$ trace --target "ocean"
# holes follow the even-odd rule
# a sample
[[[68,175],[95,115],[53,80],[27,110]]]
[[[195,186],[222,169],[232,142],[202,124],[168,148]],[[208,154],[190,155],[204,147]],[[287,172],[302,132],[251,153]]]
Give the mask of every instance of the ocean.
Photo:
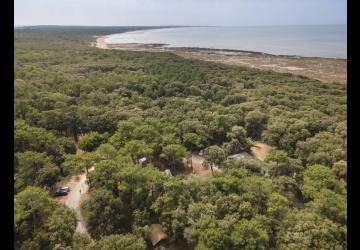
[[[260,52],[277,55],[288,55],[310,57],[341,58],[347,59],[347,25],[305,25],[303,26],[269,26],[215,27],[192,27],[170,28],[136,31],[111,35],[104,41],[109,44],[130,43],[159,44],[166,44],[166,47],[189,47],[218,49],[239,50]]]

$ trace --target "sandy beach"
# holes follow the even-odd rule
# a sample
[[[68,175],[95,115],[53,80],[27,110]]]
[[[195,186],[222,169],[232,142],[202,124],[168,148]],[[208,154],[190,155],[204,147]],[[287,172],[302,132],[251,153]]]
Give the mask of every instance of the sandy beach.
[[[98,48],[104,49],[108,49],[108,47],[105,41],[105,39],[106,39],[110,36],[98,36],[100,37],[95,36],[96,40],[96,42],[95,46]]]
[[[271,70],[283,73],[290,73],[300,75],[319,80],[326,83],[330,83],[347,84],[347,59],[340,59],[313,57],[304,57],[281,55],[273,55],[259,52],[232,50],[220,50],[214,49],[192,48],[164,47],[164,44],[142,44],[138,43],[126,44],[106,44],[105,39],[110,36],[101,36],[96,38],[96,44],[94,44],[97,48],[106,49],[112,49],[138,51],[157,52],[169,52],[183,57],[227,64],[243,66],[265,70]]]

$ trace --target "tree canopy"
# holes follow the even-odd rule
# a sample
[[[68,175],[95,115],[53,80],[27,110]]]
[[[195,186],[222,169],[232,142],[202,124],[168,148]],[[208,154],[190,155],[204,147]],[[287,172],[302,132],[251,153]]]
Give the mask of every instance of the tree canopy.
[[[294,75],[182,58],[170,53],[151,53],[117,50],[104,50],[89,46],[97,36],[145,28],[137,27],[56,27],[41,26],[15,30],[14,93],[14,186],[15,216],[14,221],[15,249],[152,249],[149,231],[150,224],[161,224],[171,243],[186,249],[346,249],[347,201],[347,87]],[[65,181],[92,167],[96,167],[86,177],[89,184],[89,192],[81,210],[85,218],[89,236],[75,233],[76,217],[73,211],[61,205],[50,194],[60,181]],[[183,160],[203,149],[204,166],[219,167],[221,171],[208,178],[196,178],[195,169],[188,169]],[[227,156],[244,152],[251,154],[252,140],[263,141],[275,148],[264,160],[230,160]],[[166,175],[163,170],[171,168],[173,176]],[[139,159],[146,157],[146,162],[140,165]]]

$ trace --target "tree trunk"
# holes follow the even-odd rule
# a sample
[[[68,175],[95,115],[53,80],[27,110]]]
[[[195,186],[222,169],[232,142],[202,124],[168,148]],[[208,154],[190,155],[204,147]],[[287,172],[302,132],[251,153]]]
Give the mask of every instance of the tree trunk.
[[[75,142],[78,143],[79,139],[79,138],[77,134],[78,133],[73,133],[73,137]]]
[[[175,168],[175,157],[173,157],[173,173],[175,173],[175,170],[174,172]]]
[[[33,233],[35,236],[36,226],[36,219],[35,214],[36,213],[32,212],[33,218]]]
[[[190,163],[191,169],[193,169],[192,158],[193,154],[192,147],[190,149]]]

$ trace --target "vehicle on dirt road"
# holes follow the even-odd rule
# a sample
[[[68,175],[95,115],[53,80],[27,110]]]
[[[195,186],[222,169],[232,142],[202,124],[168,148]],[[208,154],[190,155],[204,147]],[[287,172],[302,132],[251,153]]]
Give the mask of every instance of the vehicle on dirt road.
[[[54,193],[54,195],[55,197],[60,196],[64,196],[68,194],[69,193],[63,190],[59,189]]]
[[[54,194],[55,198],[57,196],[64,196],[66,195],[70,192],[70,188],[68,187],[62,187],[58,189],[57,190]]]
[[[60,189],[67,192],[70,192],[70,188],[67,186],[63,187],[60,188]]]

